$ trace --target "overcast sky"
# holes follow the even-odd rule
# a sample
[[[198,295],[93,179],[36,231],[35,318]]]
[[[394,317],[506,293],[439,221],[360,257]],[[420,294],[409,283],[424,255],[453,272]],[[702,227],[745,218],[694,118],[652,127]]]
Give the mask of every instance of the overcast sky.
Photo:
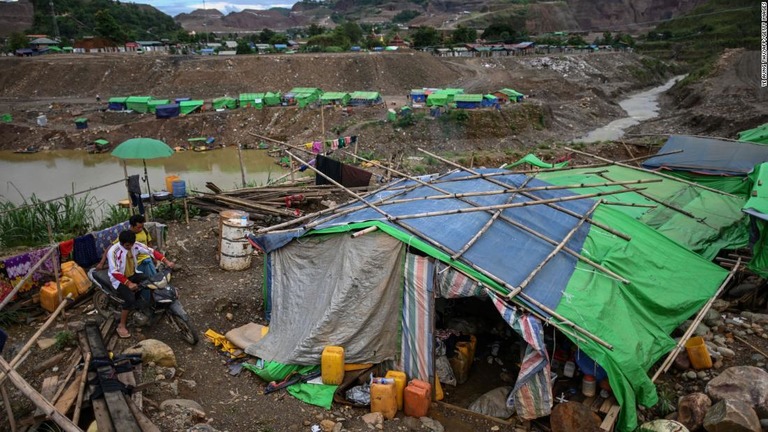
[[[237,0],[233,2],[217,1],[206,1],[204,5],[203,0],[147,0],[143,1],[139,0],[134,2],[149,4],[169,15],[174,16],[185,12],[189,13],[196,9],[217,9],[223,13],[227,14],[245,9],[268,9],[272,7],[285,7],[290,8],[295,2],[289,0],[285,1],[277,0]]]

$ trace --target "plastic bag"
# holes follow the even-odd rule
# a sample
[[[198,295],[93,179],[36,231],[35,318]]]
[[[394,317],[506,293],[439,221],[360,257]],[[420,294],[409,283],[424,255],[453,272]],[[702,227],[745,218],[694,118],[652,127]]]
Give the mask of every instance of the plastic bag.
[[[445,355],[442,355],[435,358],[435,367],[439,381],[442,383],[449,385],[456,386],[457,381],[449,360]]]
[[[515,407],[509,408],[507,406],[507,396],[511,393],[512,387],[506,386],[504,387],[499,387],[486,393],[470,404],[468,408],[471,411],[489,416],[505,419],[511,417],[515,412]]]
[[[346,392],[346,399],[352,403],[357,406],[366,406],[370,405],[371,400],[370,393],[370,384],[365,384],[353,387]]]

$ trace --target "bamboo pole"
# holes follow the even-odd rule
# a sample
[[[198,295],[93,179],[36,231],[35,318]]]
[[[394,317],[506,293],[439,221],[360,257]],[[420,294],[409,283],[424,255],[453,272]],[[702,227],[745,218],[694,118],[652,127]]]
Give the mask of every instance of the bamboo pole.
[[[630,203],[618,202],[604,201],[603,203],[604,205],[623,206],[634,207],[645,208],[649,208],[653,209],[659,207],[656,205],[644,204]]]
[[[733,267],[726,278],[715,293],[702,308],[679,341],[653,376],[651,380],[653,383],[663,373],[667,371],[682,348],[691,336],[696,328],[702,320],[713,304],[733,277],[740,264],[741,260],[739,257],[737,265]]]
[[[597,206],[601,204],[601,200],[597,200],[593,206],[587,211],[581,219],[566,235],[560,243],[556,246],[554,250],[547,255],[542,262],[538,264],[529,275],[517,286],[517,290],[508,294],[507,297],[514,297],[519,292],[525,289],[532,280],[544,267],[550,261],[560,252],[576,233],[587,220],[587,219],[597,208]]]
[[[492,178],[488,178],[474,170],[469,169],[425,150],[419,148],[418,150],[422,152],[457,168],[475,175],[479,175],[492,183],[505,187],[507,186],[506,184],[497,180]],[[602,229],[627,241],[631,241],[631,237],[625,234],[615,230],[606,225],[590,219],[589,223]],[[576,212],[567,209],[553,204],[553,205],[546,204],[550,207],[573,217],[578,219],[582,216]],[[535,200],[540,198],[524,193],[522,195]]]
[[[11,369],[15,369],[21,362],[25,354],[29,351],[36,341],[42,334],[53,322],[58,315],[62,312],[69,301],[72,301],[72,296],[70,292],[65,299],[58,307],[51,315],[41,327],[28,341],[19,351],[14,358],[10,361],[9,365]],[[0,385],[5,382],[8,374],[4,373],[0,373]]]
[[[362,236],[366,234],[377,230],[379,228],[376,226],[372,226],[356,232],[351,235],[352,238],[357,238]]]
[[[80,378],[78,394],[75,409],[72,420],[77,425],[79,421],[84,394],[84,390],[87,379],[88,372],[91,359],[91,352],[87,352],[84,361],[84,365],[82,374]]]
[[[689,212],[671,204],[667,203],[644,192],[638,191],[637,194],[647,199],[679,213],[680,213],[690,218],[700,221],[704,223],[702,219],[697,217],[693,214]],[[607,180],[612,181],[607,175],[603,174],[599,174],[599,176]]]
[[[8,419],[11,432],[17,432],[17,427],[15,417],[11,406],[9,396],[5,384],[0,385],[0,395],[2,395]]]
[[[504,209],[526,207],[537,205],[547,205],[553,203],[572,201],[619,194],[644,190],[641,188],[631,188],[623,190],[610,191],[548,199],[536,201],[528,201],[517,203],[483,206],[471,208],[464,208],[451,210],[428,212],[404,215],[392,216],[393,220],[398,220],[449,215],[456,214],[470,213],[489,210]]]
[[[237,147],[239,163],[240,171],[241,175],[242,187],[246,187],[246,183],[245,172],[242,154],[241,145],[238,145]]]
[[[52,404],[48,401],[27,382],[18,372],[14,370],[6,360],[0,357],[0,369],[6,377],[8,377],[21,393],[25,395],[53,421],[66,432],[82,432],[82,430],[64,415],[58,412]]]
[[[2,310],[14,297],[18,291],[27,281],[38,269],[51,255],[54,251],[58,250],[58,246],[52,246],[46,253],[28,272],[21,281],[18,282],[11,292],[7,294],[7,295],[0,304],[0,310]]]
[[[448,255],[454,253],[450,249],[421,233],[416,229],[396,220],[395,217],[382,210],[375,205],[366,201],[356,193],[343,186],[315,168],[310,166],[313,171],[327,179],[331,183],[336,185],[346,192],[359,200],[364,204],[384,217],[414,235],[440,249]],[[571,327],[601,345],[609,349],[614,349],[611,345],[582,327],[572,322],[540,302],[521,292],[519,297],[540,309],[558,320],[563,324]],[[511,285],[485,270],[470,262],[464,262],[469,266],[508,289],[515,289]],[[286,150],[286,153],[299,162],[305,164],[305,162]]]
[[[629,281],[612,271],[571,249],[566,247],[564,251],[579,260],[595,268],[600,271],[625,284],[629,284]],[[556,246],[558,242],[514,220],[503,215],[497,217],[513,226],[549,243]],[[416,178],[411,177],[406,174],[391,170],[397,174],[440,192],[451,194],[435,185],[432,181],[428,183]],[[391,168],[385,167],[373,161],[369,161],[359,156],[354,156],[358,159],[369,162],[389,171]],[[411,186],[408,190],[404,190],[399,194],[405,193],[419,186]],[[524,181],[523,186],[534,178],[530,177]],[[465,249],[462,249],[461,254],[451,252],[452,256],[457,254],[461,255]],[[473,205],[477,204],[471,201],[462,200]],[[358,210],[366,206],[360,206],[354,209]],[[440,177],[443,177],[453,173],[449,172]],[[326,218],[327,220],[338,215]],[[398,193],[388,198],[393,198]]]
[[[644,168],[631,166],[620,162],[612,161],[609,159],[585,152],[565,147],[567,150],[575,152],[579,154],[592,157],[596,159],[607,163],[653,174],[672,180],[680,182],[706,190],[730,197],[735,197],[734,195],[699,184],[656,171]]]
[[[59,275],[60,270],[58,257],[56,253],[55,253],[50,256],[52,266],[54,271],[54,279],[56,284],[57,292],[57,300],[60,305],[62,302],[62,289],[60,280]],[[47,230],[50,244],[55,244],[54,241],[51,227],[49,223],[46,223]]]
[[[639,160],[648,159],[656,157],[665,156],[675,154],[683,153],[685,151],[681,149],[682,150],[677,150],[660,153],[655,154],[636,157],[629,159],[620,160],[619,162],[623,163],[634,162]]]
[[[454,199],[458,199],[470,197],[499,195],[503,194],[527,192],[563,190],[572,189],[605,187],[616,186],[624,186],[628,185],[661,182],[661,179],[648,179],[646,180],[639,180],[596,183],[589,184],[587,183],[564,185],[541,186],[526,188],[514,188],[499,190],[475,192],[457,193],[449,193],[442,195],[435,195],[389,201],[386,204],[388,205],[427,200]]]

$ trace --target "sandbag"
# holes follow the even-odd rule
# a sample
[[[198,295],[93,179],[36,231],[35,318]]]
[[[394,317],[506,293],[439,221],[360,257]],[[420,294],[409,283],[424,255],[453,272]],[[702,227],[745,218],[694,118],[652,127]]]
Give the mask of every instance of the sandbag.
[[[471,404],[468,408],[471,411],[485,415],[505,419],[511,417],[515,412],[514,407],[508,408],[506,403],[507,397],[513,388],[509,386],[499,387],[488,392],[481,396]]]

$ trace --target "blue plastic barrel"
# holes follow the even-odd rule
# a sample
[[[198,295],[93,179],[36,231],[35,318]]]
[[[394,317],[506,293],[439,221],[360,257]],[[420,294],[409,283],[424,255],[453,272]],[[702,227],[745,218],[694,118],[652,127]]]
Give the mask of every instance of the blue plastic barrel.
[[[172,194],[174,198],[181,198],[186,196],[186,184],[184,180],[176,180],[172,182]]]

